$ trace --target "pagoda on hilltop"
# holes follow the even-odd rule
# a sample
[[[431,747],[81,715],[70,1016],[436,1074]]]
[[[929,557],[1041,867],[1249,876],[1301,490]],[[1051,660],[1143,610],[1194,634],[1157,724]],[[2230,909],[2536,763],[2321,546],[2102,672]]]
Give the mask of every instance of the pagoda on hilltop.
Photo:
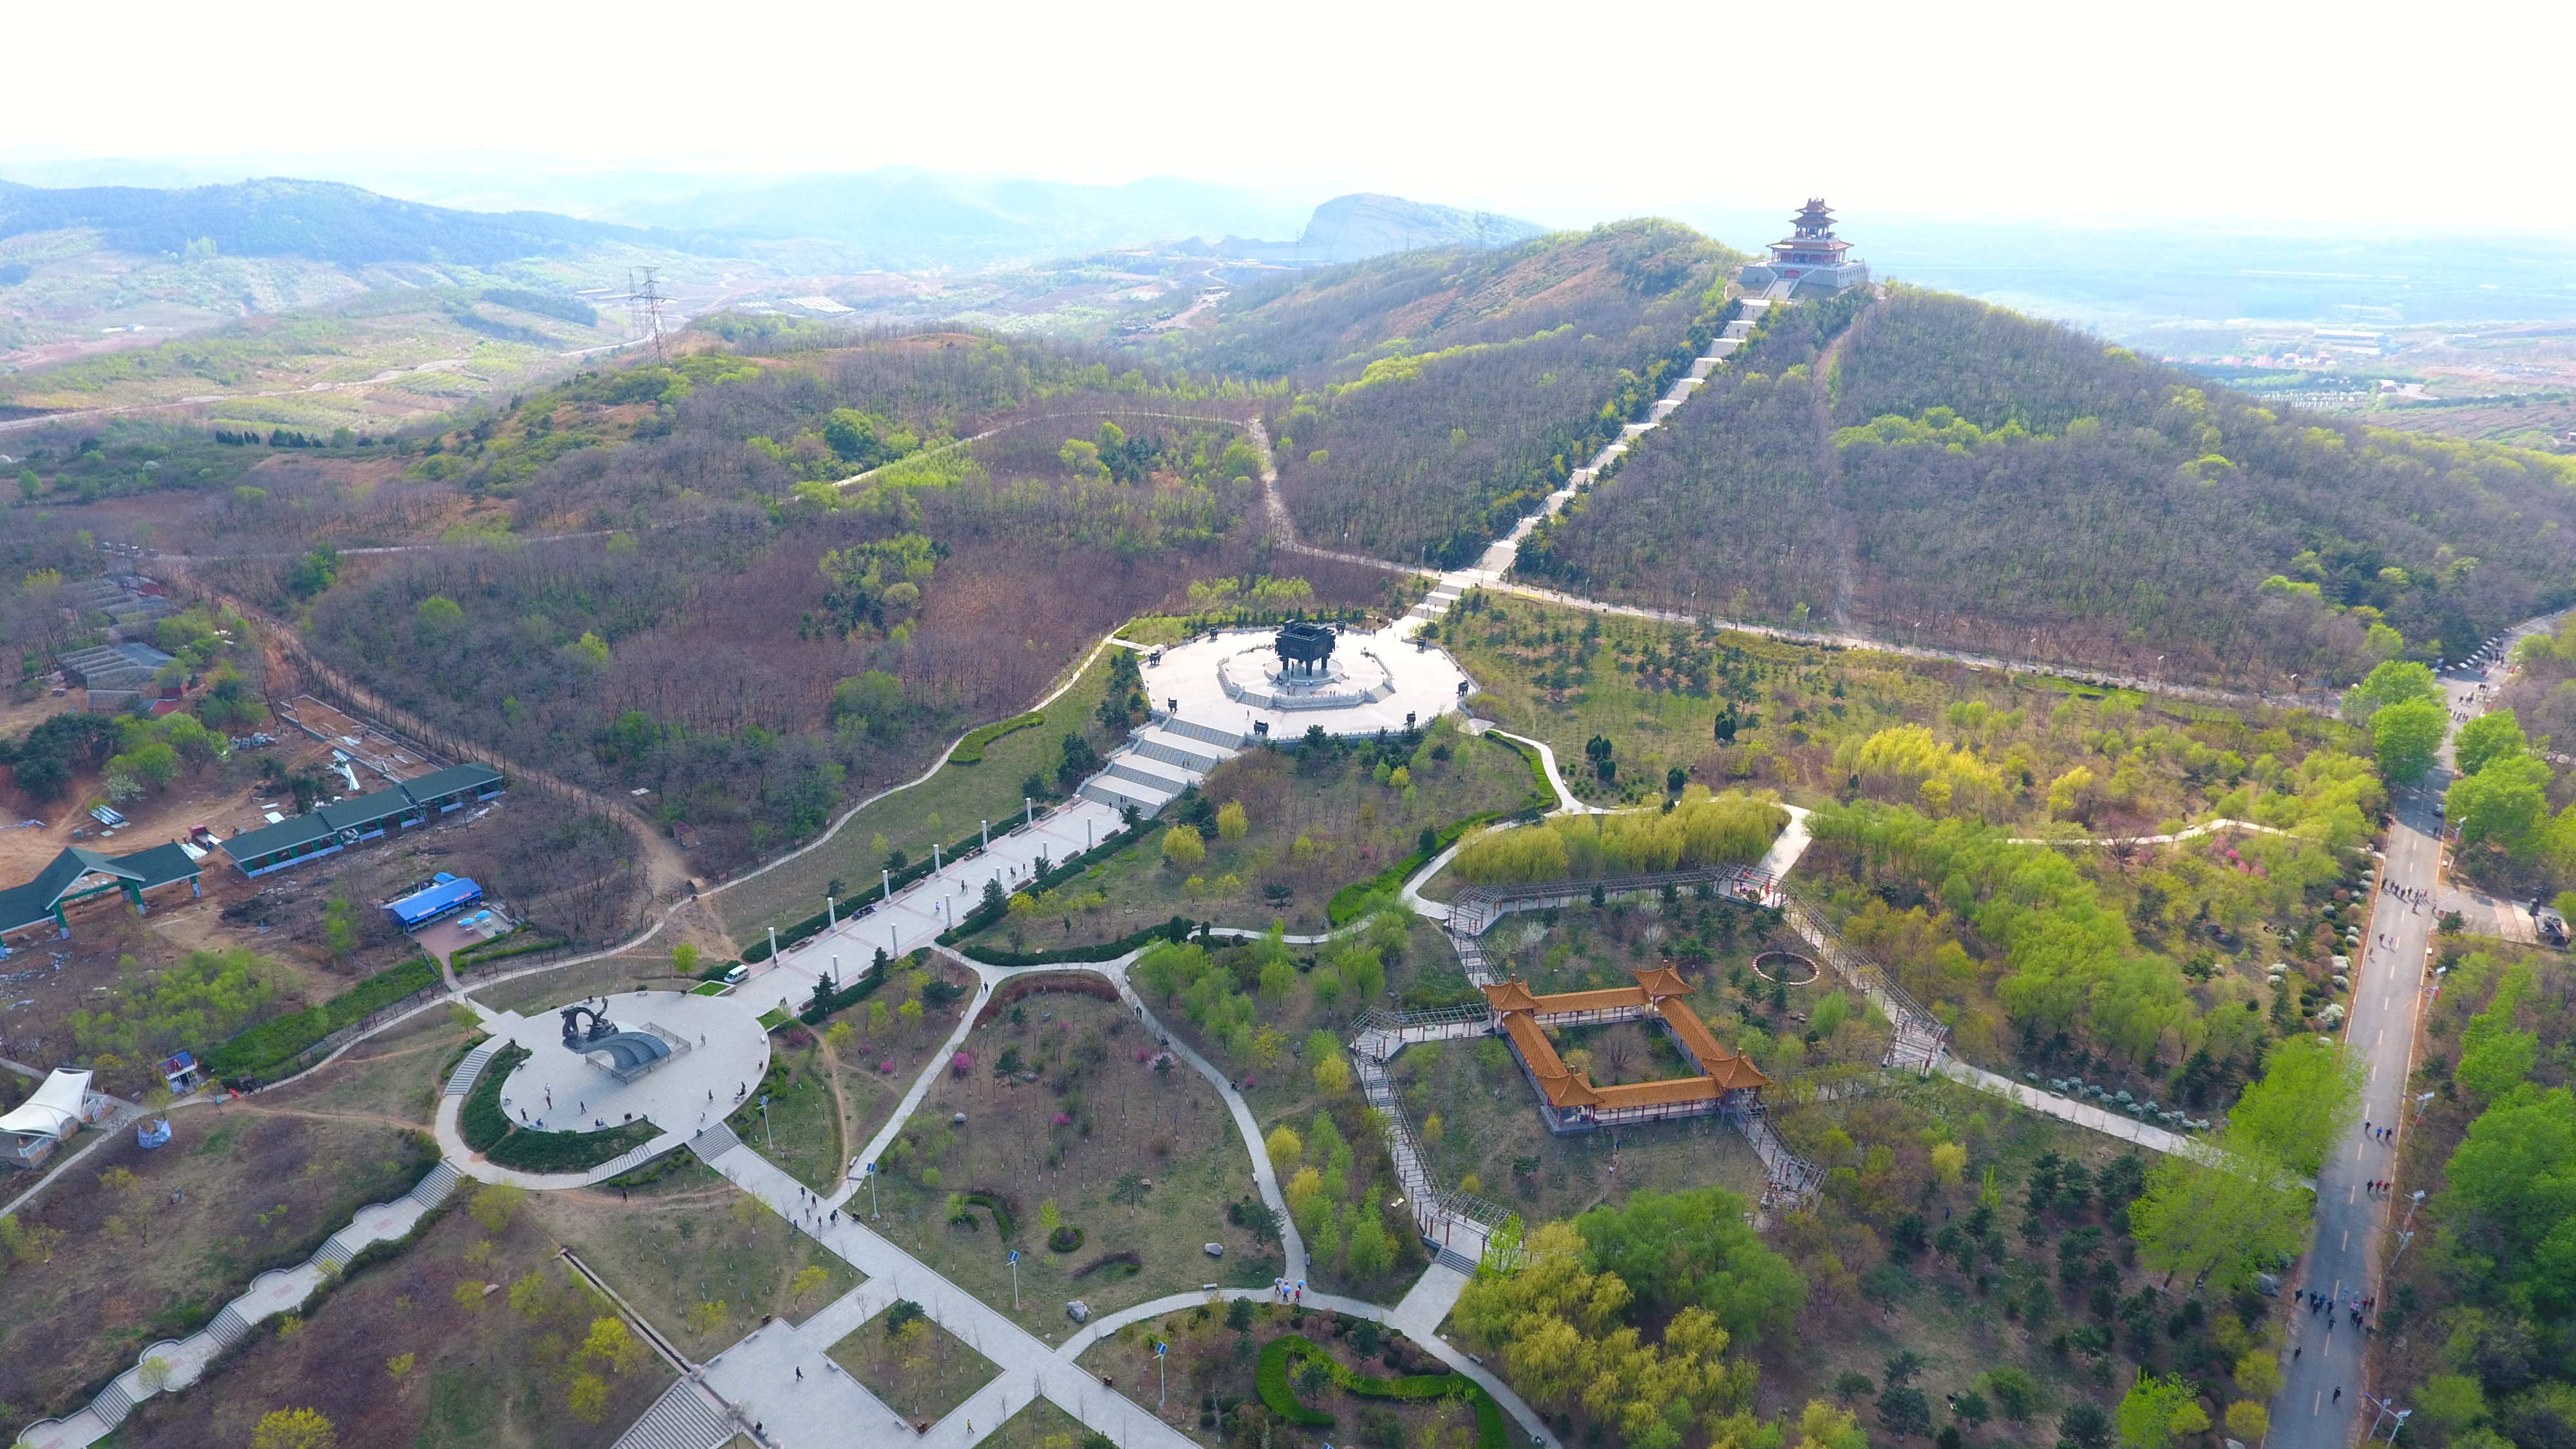
[[[1820,198],[1810,198],[1794,219],[1792,235],[1769,245],[1769,260],[1748,263],[1738,271],[1737,280],[1747,294],[1778,300],[1810,300],[1835,294],[1870,281],[1866,264],[1848,257],[1850,244],[1834,236],[1832,209]]]

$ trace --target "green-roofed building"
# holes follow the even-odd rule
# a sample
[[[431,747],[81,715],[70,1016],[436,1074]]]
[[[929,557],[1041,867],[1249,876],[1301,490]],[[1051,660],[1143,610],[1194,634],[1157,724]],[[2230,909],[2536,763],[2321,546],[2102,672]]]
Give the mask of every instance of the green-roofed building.
[[[503,794],[504,777],[487,766],[469,764],[445,768],[367,795],[325,804],[310,812],[231,837],[220,843],[228,858],[249,878],[284,869],[382,836],[392,830],[420,825],[441,815]]]
[[[504,792],[504,777],[497,771],[481,764],[464,764],[445,768],[401,783],[400,789],[426,816],[433,817],[471,804],[496,798]]]
[[[144,907],[146,891],[184,881],[201,896],[199,862],[180,845],[173,842],[116,858],[78,846],[66,848],[31,882],[0,892],[0,937],[47,924],[67,935],[67,909],[78,902],[119,890],[139,909]]]

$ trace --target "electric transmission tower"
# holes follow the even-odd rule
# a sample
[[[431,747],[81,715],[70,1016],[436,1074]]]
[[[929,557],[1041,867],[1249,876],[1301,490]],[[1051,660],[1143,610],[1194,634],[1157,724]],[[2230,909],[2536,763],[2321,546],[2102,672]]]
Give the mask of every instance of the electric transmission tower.
[[[631,325],[638,336],[649,337],[658,363],[666,361],[664,343],[666,298],[659,291],[656,279],[658,268],[649,266],[630,270],[628,304]]]

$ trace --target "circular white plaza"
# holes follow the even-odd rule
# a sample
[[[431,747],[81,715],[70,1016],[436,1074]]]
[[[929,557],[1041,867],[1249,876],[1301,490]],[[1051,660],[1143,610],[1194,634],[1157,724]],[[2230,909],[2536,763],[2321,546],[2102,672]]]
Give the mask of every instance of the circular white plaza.
[[[733,997],[661,992],[632,992],[572,1003],[531,1016],[506,1018],[494,1023],[494,1034],[531,1052],[502,1085],[502,1106],[512,1121],[535,1130],[597,1131],[645,1119],[668,1131],[690,1134],[725,1120],[746,1093],[756,1093],[770,1059],[769,1039],[750,1005]],[[561,1010],[575,1008],[575,1041],[567,1042]]]
[[[1328,657],[1300,660],[1282,656],[1279,629],[1230,630],[1155,651],[1143,668],[1144,684],[1155,712],[1250,741],[1263,735],[1287,744],[1317,725],[1334,736],[1357,737],[1424,724],[1461,704],[1468,678],[1447,653],[1411,637],[1410,619],[1375,633],[1332,632]]]

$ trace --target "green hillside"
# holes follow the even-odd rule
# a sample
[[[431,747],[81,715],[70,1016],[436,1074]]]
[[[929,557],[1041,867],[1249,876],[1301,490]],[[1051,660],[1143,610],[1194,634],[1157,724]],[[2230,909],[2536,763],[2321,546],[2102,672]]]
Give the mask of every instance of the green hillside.
[[[1647,219],[1543,237],[1503,249],[1430,249],[1300,275],[1240,294],[1192,355],[1209,367],[1295,387],[1267,410],[1279,450],[1282,494],[1303,536],[1391,558],[1452,566],[1470,559],[1654,399],[1722,323],[1721,278],[1741,257],[1682,226]]]
[[[1897,287],[1881,302],[1857,293],[1780,315],[1666,427],[1645,436],[1617,474],[1521,553],[1527,578],[1606,597],[1778,620],[1844,621],[1887,637],[2277,685],[2348,678],[2391,649],[2458,656],[2498,626],[2564,602],[2576,591],[2576,464],[2531,452],[2425,438],[2297,412],[2275,412],[2072,330],[1950,295]]]

